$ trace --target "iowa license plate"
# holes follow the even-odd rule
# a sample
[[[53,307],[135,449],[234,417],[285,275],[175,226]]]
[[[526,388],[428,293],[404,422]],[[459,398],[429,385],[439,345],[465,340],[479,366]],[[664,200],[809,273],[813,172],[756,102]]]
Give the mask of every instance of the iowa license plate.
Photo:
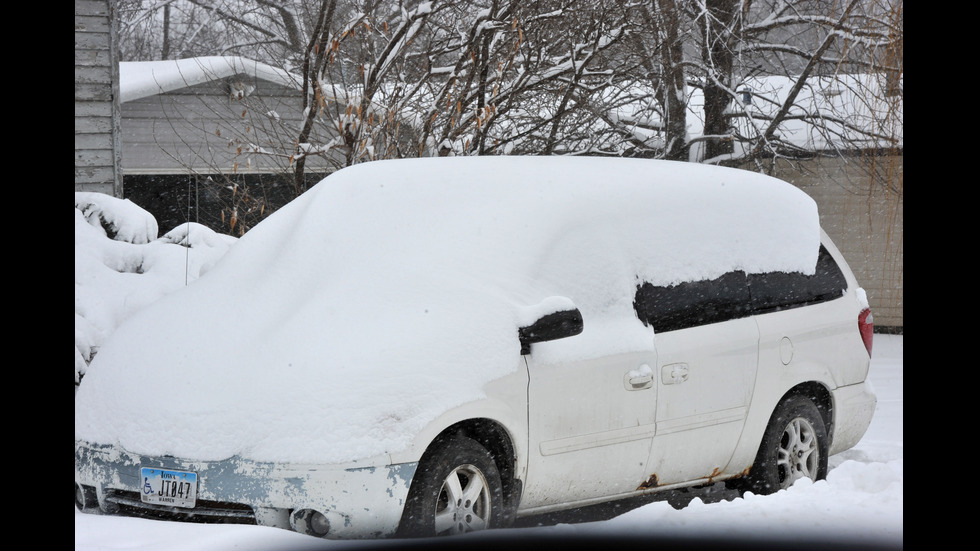
[[[195,507],[197,488],[197,473],[189,472],[151,468],[141,468],[142,487],[140,493],[142,502],[146,503],[187,508]]]

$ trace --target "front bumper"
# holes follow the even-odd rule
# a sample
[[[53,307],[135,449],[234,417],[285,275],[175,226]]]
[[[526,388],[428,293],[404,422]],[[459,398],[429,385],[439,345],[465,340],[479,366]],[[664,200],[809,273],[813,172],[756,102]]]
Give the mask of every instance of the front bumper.
[[[866,381],[858,384],[839,387],[833,391],[834,415],[835,425],[831,448],[829,454],[833,455],[851,448],[857,444],[864,435],[870,425],[877,403],[877,398],[869,382]]]
[[[386,464],[354,463],[339,465],[304,465],[257,462],[235,457],[218,461],[190,461],[167,456],[153,457],[130,453],[115,447],[76,442],[75,449],[76,502],[83,511],[150,516],[194,521],[252,523],[311,533],[308,522],[314,512],[322,514],[318,527],[324,527],[324,517],[329,525],[328,538],[361,538],[390,536],[396,531],[417,463]],[[167,507],[142,503],[139,492],[141,488],[140,470],[142,466],[198,473],[197,503],[194,508]]]

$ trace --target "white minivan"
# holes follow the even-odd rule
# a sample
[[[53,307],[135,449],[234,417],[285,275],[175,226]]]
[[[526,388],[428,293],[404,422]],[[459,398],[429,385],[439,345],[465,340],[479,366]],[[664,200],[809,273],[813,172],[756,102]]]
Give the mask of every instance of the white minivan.
[[[114,333],[90,365],[75,398],[75,504],[83,511],[276,526],[319,537],[346,538],[448,534],[509,525],[518,517],[716,482],[763,493],[777,492],[802,477],[820,479],[827,474],[829,456],[855,446],[868,428],[877,401],[867,380],[872,344],[872,321],[866,296],[833,243],[820,228],[816,204],[793,185],[756,173],[691,163],[577,157],[471,157],[378,161],[338,171],[252,229],[203,277],[136,314]]]

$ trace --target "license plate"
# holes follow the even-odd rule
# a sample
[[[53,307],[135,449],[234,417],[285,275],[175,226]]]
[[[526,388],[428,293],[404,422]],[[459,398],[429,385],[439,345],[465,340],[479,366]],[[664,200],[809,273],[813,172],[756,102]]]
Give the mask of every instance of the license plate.
[[[140,493],[142,502],[146,503],[187,508],[195,507],[197,488],[197,473],[189,472],[150,468],[141,468],[141,475],[142,485]]]

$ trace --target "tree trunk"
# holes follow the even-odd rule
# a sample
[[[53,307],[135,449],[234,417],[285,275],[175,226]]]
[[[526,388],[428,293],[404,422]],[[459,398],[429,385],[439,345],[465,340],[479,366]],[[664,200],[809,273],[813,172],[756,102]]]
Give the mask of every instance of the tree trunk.
[[[654,0],[655,18],[660,45],[661,63],[663,73],[658,91],[661,95],[660,100],[664,108],[665,126],[664,158],[672,160],[688,160],[687,133],[687,105],[685,72],[682,65],[683,59],[683,45],[679,38],[680,14],[675,0]]]
[[[741,24],[738,0],[706,0],[705,5],[706,9],[700,19],[700,24],[703,43],[702,48],[702,59],[706,72],[704,86],[704,136],[706,137],[704,159],[714,159],[721,156],[730,156],[733,152],[733,141],[731,137],[731,123],[727,112],[727,108],[732,99],[731,93],[734,62],[733,46],[737,41]]]
[[[320,76],[327,58],[327,52],[330,34],[330,26],[335,8],[336,0],[322,0],[316,26],[304,54],[303,74],[304,84],[304,101],[303,105],[306,115],[304,125],[297,138],[297,147],[294,174],[294,192],[297,197],[304,192],[306,187],[305,174],[305,152],[299,148],[306,144],[312,131],[318,108],[319,86]]]
[[[170,4],[164,5],[163,20],[162,40],[161,57],[162,61],[170,58]]]

